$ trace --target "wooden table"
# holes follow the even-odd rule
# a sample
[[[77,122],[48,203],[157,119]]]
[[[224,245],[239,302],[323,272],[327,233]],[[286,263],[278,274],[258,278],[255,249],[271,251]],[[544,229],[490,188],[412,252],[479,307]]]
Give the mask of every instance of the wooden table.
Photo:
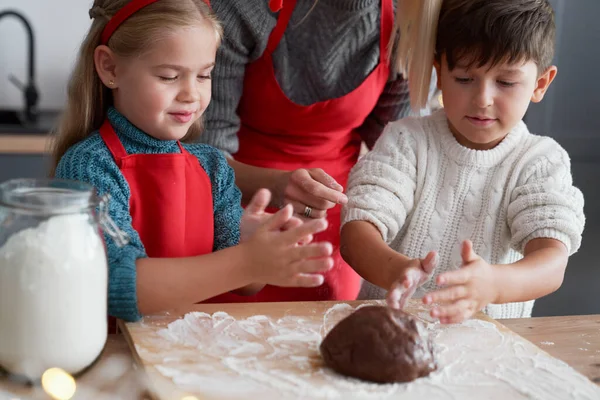
[[[600,385],[600,315],[589,315],[585,316],[548,317],[499,320],[499,322],[533,343],[551,355],[564,361],[594,382]],[[115,382],[105,381],[98,383],[94,373],[106,366],[116,357],[122,357],[127,361],[133,371],[134,362],[124,338],[120,335],[110,335],[103,353],[97,363],[77,380],[79,386],[87,385],[102,386],[105,394],[110,392],[113,386],[127,384],[129,379],[133,385],[138,376],[133,374],[127,375],[121,375],[115,378]],[[3,391],[14,394],[14,397],[6,397],[7,400],[48,399],[39,388],[27,388],[3,379],[0,383],[0,400],[4,400]]]
[[[0,154],[46,154],[50,152],[52,141],[52,136],[45,134],[0,134]]]
[[[565,362],[594,382],[600,385],[600,315],[547,317],[498,320],[502,324],[539,347],[554,357]]]

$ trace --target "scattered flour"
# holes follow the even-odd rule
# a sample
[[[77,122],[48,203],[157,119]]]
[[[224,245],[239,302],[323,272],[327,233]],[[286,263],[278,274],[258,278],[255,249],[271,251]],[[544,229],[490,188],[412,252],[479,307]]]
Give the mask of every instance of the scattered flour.
[[[107,327],[107,262],[103,242],[95,228],[89,222],[88,215],[77,214],[52,217],[33,228],[25,229],[11,236],[0,249],[0,364],[10,372],[36,379],[49,367],[60,367],[72,373],[78,372],[93,362],[100,353],[106,341]]]
[[[337,304],[326,311],[322,318],[315,313],[313,318],[288,315],[279,319],[258,316],[237,320],[223,312],[211,314],[193,312],[155,332],[153,336],[137,339],[139,348],[150,347],[154,350],[139,353],[147,364],[154,365],[161,374],[173,380],[179,389],[204,398],[232,399],[237,398],[284,399],[465,399],[515,399],[556,400],[579,399],[600,399],[600,388],[564,363],[547,355],[515,334],[501,332],[494,324],[479,320],[471,320],[457,325],[443,326],[430,320],[426,308],[414,314],[426,325],[428,333],[433,336],[440,368],[426,378],[422,378],[408,384],[375,384],[341,376],[325,368],[318,350],[322,338],[338,322],[355,310],[348,304]]]

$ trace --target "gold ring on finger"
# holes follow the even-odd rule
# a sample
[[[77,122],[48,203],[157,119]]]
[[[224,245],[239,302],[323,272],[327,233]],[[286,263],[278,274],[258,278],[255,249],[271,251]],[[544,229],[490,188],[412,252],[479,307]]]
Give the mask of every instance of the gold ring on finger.
[[[310,218],[312,212],[312,208],[310,206],[306,206],[304,210],[304,214],[303,212],[304,217],[309,218]]]

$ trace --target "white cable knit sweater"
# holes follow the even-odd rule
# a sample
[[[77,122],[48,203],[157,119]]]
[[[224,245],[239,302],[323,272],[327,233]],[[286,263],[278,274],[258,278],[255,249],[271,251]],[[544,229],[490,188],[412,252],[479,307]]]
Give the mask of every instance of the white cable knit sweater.
[[[460,243],[467,238],[472,240],[475,252],[491,264],[509,264],[520,259],[526,243],[535,238],[553,238],[563,242],[571,255],[579,248],[585,220],[582,194],[572,183],[569,157],[563,148],[551,138],[531,134],[521,121],[494,150],[480,151],[466,148],[459,144],[449,130],[445,113],[441,110],[428,117],[406,118],[389,124],[373,150],[363,157],[351,171],[347,191],[349,202],[342,212],[342,224],[355,220],[367,220],[378,228],[384,240],[395,250],[411,258],[424,257],[431,249],[439,252],[439,262],[433,276],[461,266]],[[531,316],[533,301],[523,303],[491,304],[483,310],[493,318],[514,318]],[[386,292],[365,281],[360,298],[382,298]],[[433,277],[421,287],[414,296],[419,297],[437,288]]]

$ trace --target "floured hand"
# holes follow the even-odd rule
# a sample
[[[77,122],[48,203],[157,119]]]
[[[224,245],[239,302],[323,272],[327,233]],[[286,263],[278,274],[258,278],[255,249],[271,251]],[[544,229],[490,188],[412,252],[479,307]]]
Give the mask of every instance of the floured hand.
[[[428,253],[424,259],[413,259],[408,267],[404,271],[402,275],[392,285],[386,297],[386,300],[389,307],[397,309],[403,309],[406,303],[413,295],[417,288],[429,279],[437,265],[438,259],[437,253],[432,251]]]
[[[477,312],[484,308],[487,304],[492,303],[497,296],[494,274],[496,270],[494,266],[489,264],[474,252],[472,242],[467,240],[462,243],[461,256],[463,260],[462,266],[459,270],[447,272],[437,277],[437,284],[444,288],[428,294],[423,298],[425,304],[436,303],[440,305],[435,307],[431,310],[431,317],[439,318],[440,322],[445,324],[458,323],[470,318]]]

